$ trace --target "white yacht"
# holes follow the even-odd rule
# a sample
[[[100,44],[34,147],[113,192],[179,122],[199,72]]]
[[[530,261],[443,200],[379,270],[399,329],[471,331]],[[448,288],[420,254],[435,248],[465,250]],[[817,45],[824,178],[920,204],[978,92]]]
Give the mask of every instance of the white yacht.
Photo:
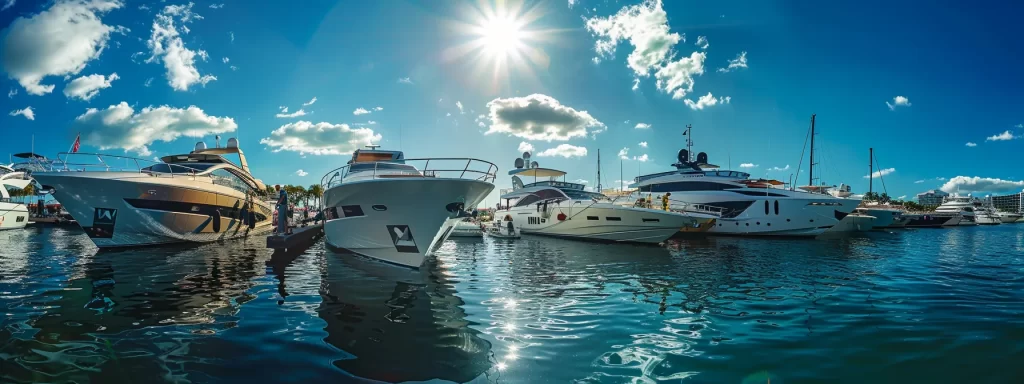
[[[524,158],[516,160],[516,169],[509,172],[512,177],[513,190],[501,196],[507,209],[496,212],[496,216],[511,215],[513,223],[522,233],[594,241],[648,243],[656,244],[664,241],[681,231],[688,232],[704,232],[714,224],[716,217],[705,214],[694,214],[668,211],[650,208],[626,206],[615,203],[603,194],[586,191],[584,185],[565,181],[566,172],[547,168],[540,168],[536,162],[528,163],[529,153],[524,153]],[[524,184],[523,177],[532,182]]]
[[[858,232],[864,232],[869,231],[875,228],[876,217],[860,212],[856,211],[845,216],[835,225],[826,231],[826,234],[831,233]]]
[[[1005,212],[998,212],[998,215],[1002,223],[1012,223],[1017,222],[1024,218],[1024,215],[1019,213]]]
[[[876,205],[868,205],[857,209],[854,211],[875,217],[875,220],[873,224],[874,228],[899,228],[903,227],[908,223],[909,219],[905,218],[905,213],[902,209]]]
[[[929,216],[943,218],[948,218],[941,226],[966,226],[977,225],[973,202],[973,198],[969,196],[962,196],[955,194],[945,198],[944,202]]]
[[[29,216],[28,210],[26,205],[12,201],[7,187],[22,189],[26,188],[32,181],[28,178],[24,172],[17,171],[10,166],[6,166],[0,165],[0,230],[23,228],[27,225]]]
[[[470,217],[456,222],[449,236],[450,237],[474,237],[478,238],[483,237],[484,228],[480,223],[473,221]]]
[[[673,209],[683,209],[693,204],[715,207],[721,210],[721,217],[708,233],[732,235],[817,236],[834,226],[857,207],[861,200],[854,198],[840,198],[827,194],[781,188],[781,183],[770,180],[752,180],[747,172],[720,170],[718,166],[707,163],[709,157],[703,152],[698,154],[695,161],[690,161],[689,151],[684,149],[679,152],[675,171],[639,176],[631,186],[645,193],[663,194],[671,191],[671,205]]]
[[[82,227],[96,245],[101,248],[137,246],[187,242],[209,242],[261,233],[271,230],[271,207],[260,197],[265,191],[264,183],[252,176],[236,139],[230,138],[224,148],[208,148],[200,141],[191,153],[161,157],[161,162],[101,154],[65,153],[61,171],[36,172],[32,175],[45,188],[53,190],[53,195]],[[221,155],[237,154],[240,162],[236,165]],[[99,162],[77,163],[82,157]]]
[[[408,267],[419,268],[427,257],[449,236],[455,225],[467,216],[466,209],[473,209],[493,190],[497,167],[490,162],[464,158],[406,159],[401,151],[377,150],[375,145],[367,149],[356,150],[347,165],[331,171],[322,178],[326,243],[333,248]]]
[[[973,203],[974,205],[975,218],[978,225],[999,225],[1003,222],[998,212],[994,206],[992,206],[989,199],[980,200],[976,198]]]

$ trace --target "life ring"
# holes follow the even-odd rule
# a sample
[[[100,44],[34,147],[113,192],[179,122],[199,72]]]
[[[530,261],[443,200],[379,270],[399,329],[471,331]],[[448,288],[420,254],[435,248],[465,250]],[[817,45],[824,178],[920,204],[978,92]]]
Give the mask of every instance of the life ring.
[[[557,218],[559,221],[563,221],[567,219],[567,215],[563,214],[565,213],[560,212],[557,216]]]

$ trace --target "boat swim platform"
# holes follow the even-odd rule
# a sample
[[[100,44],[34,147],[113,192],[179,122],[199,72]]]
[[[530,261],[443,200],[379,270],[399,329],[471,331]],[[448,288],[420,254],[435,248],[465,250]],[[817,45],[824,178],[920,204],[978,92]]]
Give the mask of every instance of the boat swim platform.
[[[277,251],[291,251],[308,248],[323,235],[323,224],[319,223],[302,227],[298,227],[294,228],[291,234],[274,234],[267,237],[267,248],[273,249]]]

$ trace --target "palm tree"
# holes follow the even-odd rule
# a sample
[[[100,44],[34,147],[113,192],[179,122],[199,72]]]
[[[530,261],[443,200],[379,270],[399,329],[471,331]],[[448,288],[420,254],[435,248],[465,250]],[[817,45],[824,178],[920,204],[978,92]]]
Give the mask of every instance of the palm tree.
[[[879,201],[884,204],[890,202],[891,200],[891,198],[887,195],[888,194],[883,192],[878,198]]]
[[[314,184],[309,187],[308,190],[310,197],[314,199],[314,201],[318,206],[324,192],[322,186],[319,184]]]

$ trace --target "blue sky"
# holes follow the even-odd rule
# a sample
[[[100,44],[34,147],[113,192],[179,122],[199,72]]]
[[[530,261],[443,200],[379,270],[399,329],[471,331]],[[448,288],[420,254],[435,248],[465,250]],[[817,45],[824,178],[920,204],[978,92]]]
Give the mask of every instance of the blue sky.
[[[50,1],[0,0],[0,27],[0,63],[3,73],[0,155],[28,151],[34,135],[36,152],[51,156],[68,149],[78,131],[83,133],[83,151],[151,157],[189,151],[198,139],[188,135],[239,137],[255,175],[268,183],[315,184],[323,174],[348,160],[347,152],[369,141],[406,152],[407,157],[477,157],[496,163],[504,176],[525,142],[534,148],[535,160],[595,185],[597,150],[601,149],[605,187],[619,180],[619,153],[625,149],[624,178],[671,169],[685,124],[693,124],[696,149],[707,152],[714,163],[785,181],[792,175],[806,185],[806,173],[796,174],[811,114],[817,114],[819,175],[829,184],[848,183],[859,193],[867,190],[868,147],[874,147],[885,176],[887,192],[895,198],[941,187],[985,194],[1024,190],[1019,162],[1024,124],[1020,32],[1016,18],[1024,7],[1007,1],[980,6],[954,2],[929,5],[883,2],[668,2],[544,1],[540,2],[390,1],[368,2],[307,0],[301,6],[279,1],[130,2],[111,0]],[[511,185],[502,175],[498,188]]]

